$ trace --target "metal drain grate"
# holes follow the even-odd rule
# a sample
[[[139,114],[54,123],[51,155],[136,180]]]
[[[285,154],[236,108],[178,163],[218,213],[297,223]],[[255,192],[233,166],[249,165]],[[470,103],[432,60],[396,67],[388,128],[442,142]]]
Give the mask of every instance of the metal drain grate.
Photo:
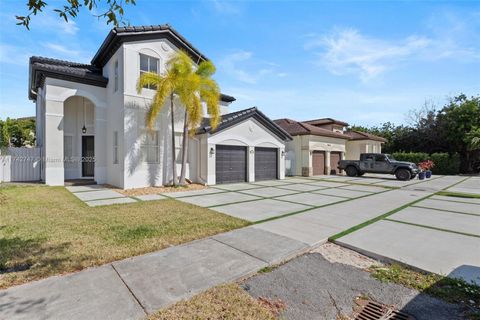
[[[414,317],[403,312],[397,310],[392,307],[374,301],[368,300],[360,300],[359,298],[356,302],[358,306],[357,315],[354,320],[415,320]]]

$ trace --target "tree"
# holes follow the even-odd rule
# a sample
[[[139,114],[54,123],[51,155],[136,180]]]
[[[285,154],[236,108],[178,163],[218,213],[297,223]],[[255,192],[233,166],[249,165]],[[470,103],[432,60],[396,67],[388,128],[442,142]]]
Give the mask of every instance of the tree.
[[[468,132],[464,140],[467,144],[468,150],[471,151],[480,150],[480,127],[475,127],[477,128],[473,128],[469,133]]]
[[[200,124],[203,114],[202,101],[206,103],[208,113],[210,116],[210,124],[213,128],[217,128],[220,117],[219,105],[220,91],[218,84],[210,77],[215,73],[216,69],[214,65],[211,61],[202,61],[194,72],[194,63],[187,54],[183,52],[179,52],[177,58],[185,64],[185,72],[183,80],[180,87],[180,92],[179,96],[185,108],[182,149],[182,163],[180,179],[180,185],[186,185],[186,166],[188,151],[188,135],[194,133],[194,129]]]
[[[219,120],[219,98],[220,94],[218,86],[210,77],[215,72],[215,68],[211,62],[202,62],[195,71],[193,62],[187,54],[182,51],[180,51],[171,58],[167,63],[167,69],[165,75],[159,75],[155,73],[145,73],[141,75],[137,84],[137,91],[140,93],[143,87],[149,85],[157,88],[151,104],[146,116],[146,124],[148,129],[152,131],[155,121],[169,96],[170,100],[171,126],[172,134],[172,154],[173,186],[177,185],[176,156],[175,152],[174,109],[174,100],[176,96],[185,109],[182,155],[181,184],[185,183],[186,162],[189,130],[197,127],[203,116],[202,100],[205,101],[209,113],[212,118],[211,123],[212,127],[216,127]]]
[[[35,118],[24,118],[14,119],[8,118],[4,121],[0,120],[0,147],[16,147],[33,146],[35,143]]]
[[[418,111],[409,112],[410,124],[406,126],[396,126],[390,123],[385,123],[381,126],[369,128],[355,126],[352,128],[384,137],[388,140],[384,147],[385,152],[391,153],[400,151],[432,153],[447,152],[451,154],[459,153],[461,160],[461,172],[467,172],[472,171],[472,166],[476,161],[480,162],[480,96],[468,98],[464,93],[450,99],[447,104],[438,111],[432,104],[427,103]]]
[[[135,5],[137,0],[105,0],[107,6],[106,10],[99,14],[95,14],[94,16],[100,19],[100,18],[107,19],[107,24],[111,23],[115,26],[123,25],[127,25],[127,23],[124,19],[124,5],[130,4]],[[91,12],[93,11],[102,0],[64,0],[65,2],[63,6],[54,8],[53,11],[57,13],[62,18],[67,22],[69,18],[76,18],[80,11],[80,10],[84,8]],[[35,16],[43,11],[48,5],[44,0],[28,0],[27,4],[28,10],[28,14],[24,16],[16,15],[17,25],[21,25],[25,27],[29,30],[30,28],[30,23],[32,15]]]

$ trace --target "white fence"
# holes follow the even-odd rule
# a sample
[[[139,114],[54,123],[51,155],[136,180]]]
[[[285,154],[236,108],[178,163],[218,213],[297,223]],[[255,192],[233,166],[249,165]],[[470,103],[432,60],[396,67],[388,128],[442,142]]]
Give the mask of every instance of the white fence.
[[[37,181],[41,180],[41,148],[7,148],[0,151],[0,182],[10,182],[33,181]]]

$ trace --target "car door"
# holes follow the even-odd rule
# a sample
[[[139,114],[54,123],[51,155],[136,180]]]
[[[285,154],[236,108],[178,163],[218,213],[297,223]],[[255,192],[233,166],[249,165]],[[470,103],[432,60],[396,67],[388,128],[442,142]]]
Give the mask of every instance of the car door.
[[[377,154],[376,156],[375,154],[375,171],[379,172],[386,173],[390,172],[390,165],[385,155],[381,154]]]
[[[374,170],[374,166],[375,160],[373,155],[367,154],[361,162],[360,160],[360,169],[365,172],[372,171]]]

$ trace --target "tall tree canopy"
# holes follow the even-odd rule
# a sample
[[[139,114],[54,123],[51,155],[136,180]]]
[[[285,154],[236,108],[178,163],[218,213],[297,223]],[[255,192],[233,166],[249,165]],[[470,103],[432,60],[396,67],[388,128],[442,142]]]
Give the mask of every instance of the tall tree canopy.
[[[371,133],[385,138],[389,141],[384,145],[384,152],[391,153],[400,151],[433,153],[438,152],[458,153],[461,157],[462,164],[461,168],[463,172],[471,171],[473,163],[480,161],[480,96],[475,96],[468,98],[465,94],[461,94],[452,98],[442,107],[438,109],[433,106],[421,108],[420,112],[411,112],[409,117],[413,118],[410,125],[401,125],[397,126],[389,122],[383,124],[379,126],[369,128],[365,127],[353,126],[354,129]]]
[[[35,143],[35,118],[26,118],[12,119],[8,118],[5,120],[0,120],[0,147],[14,147],[33,146]]]
[[[130,4],[135,5],[137,0],[103,0],[106,4],[106,8],[98,14],[94,14],[94,17],[106,19],[108,24],[112,23],[114,26],[127,25],[127,23],[124,17],[124,6]],[[64,0],[63,5],[56,6],[53,10],[56,13],[67,22],[71,18],[76,18],[82,9],[92,12],[98,8],[98,4],[102,2],[102,0]],[[31,17],[43,12],[43,11],[49,4],[42,0],[28,0],[27,4],[28,12],[26,15],[16,15],[17,24],[26,27],[29,31],[30,27]]]

